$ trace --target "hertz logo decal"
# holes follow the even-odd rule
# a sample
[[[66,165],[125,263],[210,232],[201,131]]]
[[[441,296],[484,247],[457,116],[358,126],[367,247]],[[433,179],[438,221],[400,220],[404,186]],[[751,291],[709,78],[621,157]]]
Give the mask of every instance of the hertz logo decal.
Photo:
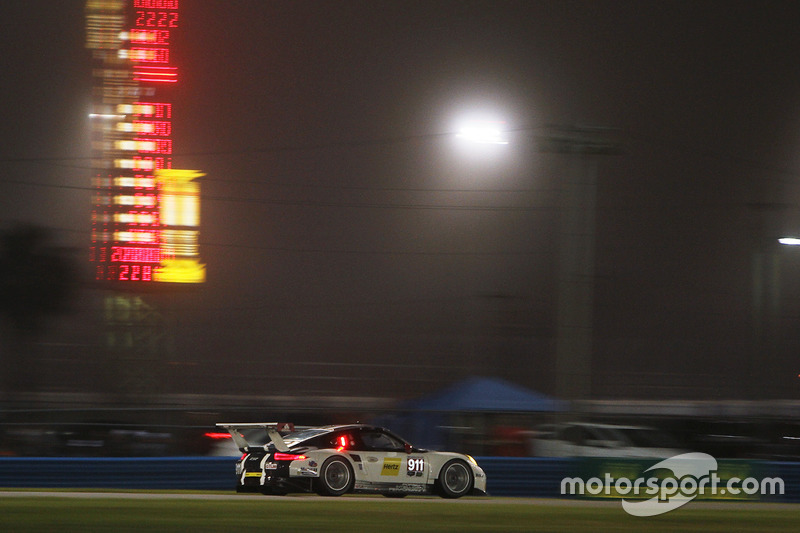
[[[402,460],[401,458],[385,458],[383,464],[381,474],[383,476],[398,476]]]

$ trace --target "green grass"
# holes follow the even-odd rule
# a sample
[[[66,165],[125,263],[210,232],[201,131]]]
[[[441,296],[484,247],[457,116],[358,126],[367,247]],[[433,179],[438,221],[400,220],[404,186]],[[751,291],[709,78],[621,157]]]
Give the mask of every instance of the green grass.
[[[776,531],[797,532],[800,521],[800,506],[766,506],[755,504],[739,504],[691,508],[691,504],[668,514],[650,518],[629,517],[619,506],[568,505],[561,502],[525,504],[524,500],[490,503],[485,501],[377,500],[367,501],[345,498],[320,501],[301,497],[230,500],[140,499],[107,498],[97,499],[78,499],[55,496],[39,497],[4,497],[0,491],[0,531],[9,532],[107,532],[144,531],[148,533],[183,531],[201,532],[262,531],[298,532],[311,531],[359,533],[364,532],[425,531],[492,532],[514,531],[537,532],[675,532],[753,532]]]

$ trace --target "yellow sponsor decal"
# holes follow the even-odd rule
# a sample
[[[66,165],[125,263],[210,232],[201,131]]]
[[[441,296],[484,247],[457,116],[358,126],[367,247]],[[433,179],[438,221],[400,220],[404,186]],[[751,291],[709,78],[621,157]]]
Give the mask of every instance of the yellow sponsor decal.
[[[259,472],[247,472],[246,474],[245,472],[245,477],[261,477],[262,474]]]
[[[399,476],[400,467],[402,462],[402,458],[385,458],[383,464],[381,475],[390,476]]]

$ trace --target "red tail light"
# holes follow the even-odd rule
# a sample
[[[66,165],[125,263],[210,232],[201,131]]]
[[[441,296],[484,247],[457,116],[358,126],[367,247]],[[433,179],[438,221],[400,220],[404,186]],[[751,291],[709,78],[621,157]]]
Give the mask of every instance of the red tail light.
[[[273,457],[274,460],[279,461],[286,461],[305,460],[306,456],[298,454],[291,454],[276,452]]]
[[[213,439],[228,439],[232,436],[228,433],[216,432],[206,432],[203,436]]]

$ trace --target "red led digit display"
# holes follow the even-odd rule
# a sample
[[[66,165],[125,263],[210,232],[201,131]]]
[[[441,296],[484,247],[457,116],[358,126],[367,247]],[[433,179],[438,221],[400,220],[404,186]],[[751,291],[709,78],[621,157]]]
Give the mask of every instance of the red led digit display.
[[[134,206],[138,207],[142,207],[146,205],[156,205],[156,195],[151,195],[137,193],[133,195]]]
[[[144,168],[150,165],[141,165],[141,163],[146,162],[152,162],[152,158],[148,157],[134,156],[132,159],[134,163],[133,170],[153,170],[150,168]]]
[[[136,281],[147,282],[152,281],[153,265],[124,264],[118,265],[110,265],[103,274],[102,267],[98,267],[97,274],[98,279],[104,279],[107,281]]]
[[[167,249],[161,221],[161,198],[153,176],[157,170],[172,168],[172,103],[168,101],[137,102],[137,93],[153,100],[170,100],[169,93],[162,95],[162,87],[167,89],[178,81],[178,71],[171,53],[172,31],[179,27],[179,0],[125,0],[125,27],[128,31],[120,36],[126,49],[127,66],[103,65],[105,69],[124,69],[139,86],[135,91],[119,95],[123,98],[121,113],[126,115],[119,137],[126,147],[136,147],[134,151],[121,160],[117,173],[102,176],[105,181],[95,181],[96,193],[93,201],[92,260],[96,262],[96,279],[109,282],[126,283],[155,283],[155,274],[164,262],[175,258],[175,251]],[[103,78],[99,94],[107,94],[111,89]]]
[[[134,171],[152,171],[172,168],[172,163],[171,158],[157,157],[153,158],[148,156],[144,157],[140,156],[133,156],[132,158]]]
[[[163,136],[167,136],[171,135],[171,123],[166,121],[133,120],[134,125],[142,125],[142,128],[136,129],[137,132],[144,135]]]
[[[179,6],[179,0],[134,0],[134,8],[155,9],[177,10]]]
[[[126,234],[125,241],[128,242],[140,244],[157,244],[160,237],[160,230],[144,229],[138,229],[134,227],[127,227],[123,229]]]
[[[164,259],[170,259],[171,257],[164,253],[161,248],[151,248],[128,246],[113,246],[110,262],[141,263],[159,263]]]
[[[141,139],[137,138],[136,141],[143,142],[148,142],[155,145],[155,149],[151,150],[139,148],[139,153],[147,153],[168,154],[172,153],[172,139]]]
[[[135,27],[139,28],[143,27],[148,28],[178,28],[178,12],[156,11],[136,11]]]
[[[169,45],[169,40],[170,30],[131,29],[129,33],[131,44],[167,45]]]
[[[100,266],[96,267],[96,279],[106,281],[133,281],[148,282],[153,281],[153,265],[121,264],[116,265],[110,265],[106,267]]]
[[[177,82],[177,67],[144,66],[142,65],[134,69],[134,81],[150,82],[173,83]]]
[[[135,58],[134,61],[142,63],[169,63],[169,48],[154,48],[132,47],[131,50],[132,52],[131,57]]]
[[[153,176],[147,176],[143,174],[135,174],[134,179],[135,189],[140,190],[154,190],[155,188],[154,184],[155,184]],[[138,184],[144,183],[148,183],[147,182],[151,183],[151,186],[143,186]]]
[[[117,280],[122,281],[152,281],[152,265],[128,265],[124,264],[119,266]]]
[[[135,117],[143,116],[155,118],[171,118],[172,114],[172,103],[139,102],[135,102],[134,105],[140,110],[146,108],[143,106],[151,107],[153,108],[153,112],[149,114],[141,113],[134,113]]]

